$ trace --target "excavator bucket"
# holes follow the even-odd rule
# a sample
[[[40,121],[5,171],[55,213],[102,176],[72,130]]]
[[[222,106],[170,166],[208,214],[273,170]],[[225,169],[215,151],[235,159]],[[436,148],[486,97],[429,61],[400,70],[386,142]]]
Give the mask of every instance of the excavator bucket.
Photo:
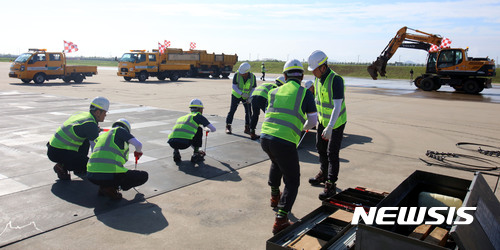
[[[376,61],[375,61],[370,65],[367,68],[368,73],[369,73],[373,80],[377,80],[378,74],[380,74],[380,76],[385,76],[386,72],[385,69],[387,64],[387,60],[382,57],[378,57]]]

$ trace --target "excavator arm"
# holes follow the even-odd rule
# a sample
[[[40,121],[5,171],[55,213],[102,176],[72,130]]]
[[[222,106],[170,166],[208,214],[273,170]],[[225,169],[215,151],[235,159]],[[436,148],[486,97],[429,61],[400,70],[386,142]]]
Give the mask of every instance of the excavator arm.
[[[403,48],[420,49],[428,51],[432,44],[439,46],[441,43],[442,37],[438,35],[432,34],[409,28],[405,26],[398,31],[395,37],[391,39],[389,43],[382,52],[380,56],[372,64],[367,67],[367,71],[374,80],[377,80],[378,74],[381,76],[385,76],[386,72],[386,66],[388,61],[396,52],[398,48],[403,47]],[[407,33],[408,29],[416,32],[421,34],[415,34]]]

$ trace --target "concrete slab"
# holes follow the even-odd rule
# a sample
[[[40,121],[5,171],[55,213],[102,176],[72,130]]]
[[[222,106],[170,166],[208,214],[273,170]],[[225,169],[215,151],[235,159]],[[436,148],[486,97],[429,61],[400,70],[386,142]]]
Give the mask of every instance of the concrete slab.
[[[30,189],[0,196],[0,241],[14,243],[4,246],[5,249],[87,249],[91,248],[124,249],[264,249],[266,240],[272,237],[271,230],[275,212],[269,207],[269,190],[267,179],[270,164],[268,160],[259,161],[260,147],[257,142],[249,141],[242,132],[243,111],[240,106],[235,116],[234,132],[238,135],[228,136],[223,133],[224,119],[229,109],[230,79],[182,79],[175,83],[167,81],[125,82],[112,71],[103,71],[83,84],[66,84],[56,81],[41,85],[21,84],[19,80],[7,78],[8,63],[0,63],[0,101],[13,102],[12,109],[1,109],[0,139],[9,144],[0,143],[2,162],[0,169],[0,181],[8,179],[19,181]],[[494,99],[500,89],[498,85],[480,95],[466,95],[447,91],[426,92],[402,88],[384,88],[382,81],[372,82],[377,86],[357,87],[365,84],[365,80],[348,79],[347,98],[348,122],[341,152],[341,169],[337,186],[341,189],[358,186],[390,191],[417,169],[472,180],[471,172],[425,165],[419,158],[424,158],[427,150],[461,153],[487,157],[476,152],[461,150],[454,145],[458,142],[471,142],[500,146],[498,130],[500,108]],[[51,164],[44,155],[44,141],[67,116],[88,106],[90,99],[98,95],[108,96],[115,110],[139,109],[144,106],[154,108],[140,112],[115,113],[112,118],[126,117],[143,127],[136,136],[145,143],[145,152],[149,159],[140,162],[138,168],[157,173],[151,176],[151,182],[137,189],[146,196],[146,199],[132,190],[124,192],[125,200],[115,204],[95,195],[96,187],[78,178],[69,183],[56,183]],[[166,144],[166,135],[178,113],[183,115],[191,98],[201,98],[206,107],[205,114],[216,123],[219,131],[208,136],[208,158],[204,167],[200,165],[191,167],[187,161],[177,165],[170,159],[172,152]],[[315,131],[310,131],[299,150],[302,184],[291,214],[292,220],[296,221],[321,205],[317,198],[321,188],[310,186],[306,180],[318,172],[318,157],[314,147]],[[491,176],[484,176],[490,188],[494,189],[497,179]],[[237,157],[234,152],[239,149],[256,153]],[[186,150],[182,155],[184,160],[188,160],[191,154]],[[390,85],[409,85],[406,81]],[[59,106],[53,103],[53,98],[59,99]],[[34,173],[38,176],[31,178],[26,173]],[[488,158],[498,164],[499,158]],[[164,188],[172,191],[159,194]],[[495,196],[500,198],[500,191],[496,190]],[[111,118],[105,126],[111,125]],[[66,220],[64,225],[56,224]]]

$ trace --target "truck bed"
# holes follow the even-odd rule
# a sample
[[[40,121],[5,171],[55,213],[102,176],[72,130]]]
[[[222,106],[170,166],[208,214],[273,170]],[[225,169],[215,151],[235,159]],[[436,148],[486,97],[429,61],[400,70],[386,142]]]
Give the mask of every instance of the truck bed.
[[[66,74],[77,73],[86,73],[87,76],[89,74],[87,73],[96,74],[97,74],[97,66],[77,66],[74,65],[70,66],[66,66]]]

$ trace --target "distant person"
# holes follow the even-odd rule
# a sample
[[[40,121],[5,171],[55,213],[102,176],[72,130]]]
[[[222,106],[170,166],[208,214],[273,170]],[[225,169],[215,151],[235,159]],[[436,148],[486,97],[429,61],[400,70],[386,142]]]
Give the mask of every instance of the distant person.
[[[266,71],[265,64],[266,63],[262,62],[261,67],[261,71],[262,75],[260,79],[263,81],[265,81],[265,73]]]
[[[73,115],[60,126],[47,144],[48,148],[47,153],[49,159],[57,164],[53,167],[55,172],[60,180],[70,180],[71,178],[69,171],[73,171],[77,175],[85,175],[86,171],[86,166],[89,159],[88,156],[90,146],[99,135],[100,129],[98,123],[103,122],[109,109],[109,100],[103,97],[95,97],[90,104],[89,112],[84,112]]]
[[[314,94],[314,82],[311,80],[307,80],[304,85],[304,87],[312,93]]]
[[[300,137],[301,131],[306,130],[316,125],[317,119],[316,107],[313,94],[300,85],[304,72],[302,65],[298,60],[294,59],[286,62],[283,69],[283,73],[286,83],[283,85],[270,91],[269,96],[269,104],[265,115],[265,119],[262,126],[261,139],[261,146],[263,151],[267,153],[271,161],[268,184],[271,188],[271,206],[278,208],[272,232],[276,234],[292,224],[287,218],[295,201],[300,183],[300,168],[297,147]],[[283,179],[284,185],[284,189],[281,196],[280,189],[281,179]]]
[[[239,66],[238,71],[234,74],[233,78],[232,91],[230,111],[228,113],[226,120],[226,134],[232,134],[232,122],[236,111],[240,102],[242,102],[245,110],[245,126],[244,133],[250,134],[250,130],[251,106],[249,99],[252,93],[256,86],[256,78],[254,74],[249,71],[251,67],[249,63],[245,62]]]
[[[282,85],[283,85],[285,80],[283,76],[280,76],[276,78],[274,83],[263,83],[257,87],[255,89],[252,94],[251,99],[252,114],[251,118],[250,127],[250,136],[253,141],[260,137],[255,134],[255,130],[257,125],[261,109],[264,113],[266,111],[268,104],[268,95],[269,91]]]
[[[191,146],[195,149],[191,158],[191,162],[195,163],[204,160],[205,152],[199,149],[202,145],[203,129],[199,126],[201,125],[206,128],[208,132],[215,132],[216,128],[202,115],[204,107],[200,99],[192,99],[189,106],[191,112],[188,114],[177,119],[176,124],[174,125],[172,133],[169,134],[168,139],[169,137],[168,144],[174,149],[173,158],[175,162],[181,162],[181,156],[179,150],[186,149]]]
[[[324,191],[319,194],[319,199],[323,200],[336,194],[336,182],[338,179],[340,165],[339,160],[339,154],[345,126],[347,119],[346,115],[345,96],[345,86],[343,78],[328,67],[327,62],[328,57],[323,51],[317,50],[312,52],[308,59],[309,66],[308,69],[314,73],[315,79],[314,85],[316,97],[315,96],[319,122],[317,129],[317,141],[316,146],[319,154],[320,162],[320,172],[314,177],[308,180],[313,185],[318,185],[324,182]]]
[[[87,165],[87,177],[89,181],[99,186],[98,194],[104,196],[108,197],[113,200],[118,200],[122,199],[122,195],[119,190],[127,191],[131,188],[144,184],[148,179],[148,173],[144,171],[127,169],[124,165],[128,161],[129,153],[129,144],[134,145],[135,149],[134,154],[136,161],[143,155],[142,150],[142,143],[131,134],[131,128],[130,124],[127,120],[122,118],[113,123],[112,128],[98,137],[96,143],[94,150]]]

